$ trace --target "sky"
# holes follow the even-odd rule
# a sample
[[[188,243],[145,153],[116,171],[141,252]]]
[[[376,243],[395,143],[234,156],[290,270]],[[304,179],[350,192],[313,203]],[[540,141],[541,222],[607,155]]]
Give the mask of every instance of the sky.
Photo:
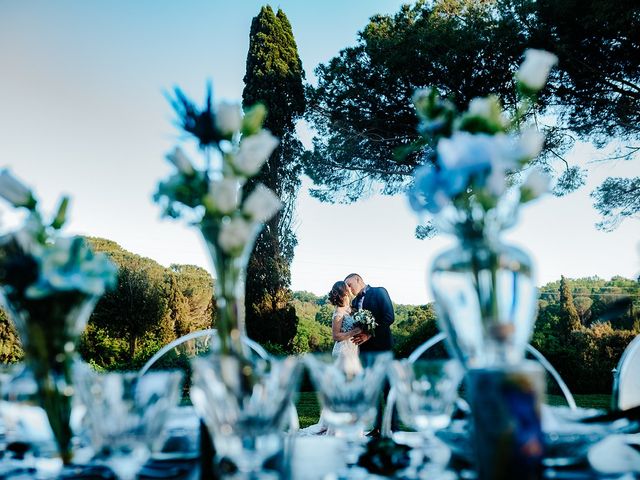
[[[103,2],[34,0],[27,2],[0,0],[0,166],[6,166],[35,190],[45,210],[52,213],[62,192],[72,195],[67,232],[111,239],[130,251],[151,258],[167,266],[172,263],[195,264],[212,270],[197,231],[178,222],[160,218],[160,208],[150,200],[158,182],[172,171],[163,156],[177,144],[189,146],[173,124],[175,118],[163,94],[178,85],[198,102],[203,101],[206,82],[212,80],[216,100],[241,100],[250,22],[264,3],[252,0],[226,1],[112,0]],[[421,304],[431,300],[426,273],[433,258],[454,241],[443,236],[421,241],[414,238],[416,219],[403,196],[389,197],[373,196],[351,205],[322,204],[308,195],[309,180],[305,178],[298,200],[295,226],[299,242],[292,266],[292,288],[322,295],[347,274],[358,271],[369,284],[386,286],[394,302]],[[593,225],[599,220],[588,194],[607,176],[637,176],[637,162],[593,162],[604,154],[581,144],[570,154],[571,160],[589,168],[589,182],[584,188],[563,198],[547,197],[522,209],[520,224],[504,237],[531,253],[535,261],[540,285],[564,275],[570,277],[621,275],[634,278],[640,271],[640,221],[628,220],[612,233],[598,232]],[[276,4],[289,16],[308,81],[314,82],[313,69],[357,41],[357,33],[375,13],[391,14],[399,10],[401,0],[328,0],[321,2],[282,0]],[[16,218],[3,207],[0,224],[9,229]],[[303,142],[310,140],[302,127]]]

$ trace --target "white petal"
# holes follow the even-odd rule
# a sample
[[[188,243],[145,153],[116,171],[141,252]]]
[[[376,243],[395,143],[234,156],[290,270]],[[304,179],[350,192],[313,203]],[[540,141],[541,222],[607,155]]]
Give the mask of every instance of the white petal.
[[[215,116],[216,126],[224,135],[232,134],[239,131],[241,129],[243,120],[241,107],[238,103],[222,102],[216,108]]]
[[[521,155],[528,160],[536,158],[540,153],[544,145],[545,138],[543,134],[533,127],[528,129],[524,130],[520,137],[519,136],[518,144],[521,151]]]
[[[227,253],[232,255],[240,253],[246,244],[250,237],[252,232],[252,228],[250,224],[240,217],[236,217],[225,223],[222,226],[219,234],[218,241],[222,249]]]
[[[540,90],[546,83],[551,69],[558,61],[557,56],[544,50],[529,49],[525,51],[525,58],[516,75],[516,79],[531,90],[536,91]]]
[[[282,204],[280,200],[272,190],[261,184],[257,186],[246,200],[243,208],[244,212],[257,222],[265,222],[272,218],[282,206]]]
[[[225,178],[227,179],[218,180],[210,182],[208,195],[209,203],[211,203],[216,210],[224,214],[230,213],[236,210],[239,202],[239,192],[240,184],[238,180],[234,178]]]
[[[279,143],[278,139],[269,132],[265,130],[261,130],[258,134],[246,137],[241,141],[239,150],[233,161],[235,168],[241,173],[250,177],[255,176],[260,170],[262,166],[268,159]]]
[[[31,191],[17,179],[5,168],[0,174],[0,196],[12,204],[16,207],[20,207],[27,206],[31,203],[33,199]]]

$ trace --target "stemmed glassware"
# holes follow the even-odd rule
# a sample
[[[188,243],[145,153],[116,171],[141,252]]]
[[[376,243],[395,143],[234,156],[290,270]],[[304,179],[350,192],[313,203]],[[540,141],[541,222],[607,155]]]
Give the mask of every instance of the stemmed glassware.
[[[78,395],[86,410],[85,420],[94,454],[93,462],[107,466],[122,480],[133,480],[141,466],[147,461],[153,448],[163,440],[162,435],[163,426],[171,409],[177,405],[180,399],[183,375],[180,371],[155,371],[140,375],[136,372],[123,372],[97,373],[84,364],[75,371],[75,381]]]
[[[284,452],[285,433],[293,396],[297,392],[302,366],[296,357],[274,358],[260,358],[247,352],[245,356],[218,354],[194,358],[192,362],[193,378],[191,389],[191,399],[196,410],[211,432],[218,461],[224,459],[230,460],[238,469],[237,476],[247,478],[268,478],[273,475],[264,468],[265,461]]]
[[[37,386],[31,370],[23,363],[0,365],[0,449],[3,453],[0,465],[0,478],[22,475],[36,476],[40,478],[56,477],[61,471],[63,467],[46,413],[38,404]]]
[[[334,431],[336,436],[345,438],[346,442],[345,460],[348,468],[338,474],[342,478],[354,478],[358,472],[355,467],[360,454],[365,432],[373,427],[379,405],[380,397],[388,366],[392,359],[391,352],[372,354],[362,354],[358,357],[333,357],[330,353],[310,354],[304,357],[312,381],[316,389],[322,409],[322,418],[330,430]]]
[[[422,435],[423,464],[416,471],[416,477],[433,479],[450,478],[450,473],[445,470],[447,461],[450,456],[446,446],[436,438],[435,433],[449,425],[458,394],[458,389],[464,374],[462,367],[456,360],[419,360],[413,363],[406,360],[392,361],[389,373],[391,383],[396,392],[396,404],[400,419],[404,424],[413,428]]]

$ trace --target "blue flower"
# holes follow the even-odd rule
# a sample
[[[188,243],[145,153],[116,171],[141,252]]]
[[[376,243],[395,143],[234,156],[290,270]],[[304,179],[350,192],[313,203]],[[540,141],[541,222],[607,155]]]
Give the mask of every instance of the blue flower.
[[[450,203],[450,198],[445,190],[446,184],[442,175],[433,165],[426,165],[416,170],[415,175],[414,185],[409,191],[409,201],[413,210],[419,212],[426,210],[433,214],[439,213],[446,205]]]
[[[508,171],[515,169],[518,165],[520,154],[518,147],[511,137],[503,134],[490,135],[484,134],[472,134],[465,132],[456,132],[452,137],[439,141],[437,148],[438,160],[442,168],[442,173],[447,182],[447,192],[451,198],[470,187],[479,188],[487,187],[490,194],[496,196],[501,195],[504,191],[506,184],[504,180]]]

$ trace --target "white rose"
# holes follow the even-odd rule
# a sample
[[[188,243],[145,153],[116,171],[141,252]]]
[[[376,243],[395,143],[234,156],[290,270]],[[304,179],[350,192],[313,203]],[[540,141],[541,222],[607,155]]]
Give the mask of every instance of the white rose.
[[[238,152],[233,160],[233,164],[238,171],[247,176],[255,176],[277,146],[279,142],[278,139],[266,130],[261,130],[259,133],[243,138]]]
[[[233,134],[241,129],[243,120],[242,113],[242,109],[238,103],[222,102],[217,105],[215,116],[216,127],[225,135]]]
[[[472,115],[485,118],[490,118],[491,116],[493,100],[488,97],[479,97],[471,100],[469,104],[468,111]]]
[[[35,200],[30,190],[12,175],[7,169],[3,169],[0,173],[0,196],[2,197],[16,207],[26,207],[31,208],[35,207]]]
[[[282,206],[282,204],[280,200],[272,190],[259,183],[244,203],[243,211],[252,218],[255,222],[265,222],[272,218]]]
[[[236,217],[222,224],[218,238],[218,241],[223,251],[229,254],[239,254],[247,243],[252,233],[252,225],[241,217]]]
[[[551,180],[548,174],[538,168],[534,168],[529,174],[521,187],[521,200],[523,203],[537,198],[549,191],[550,183]]]
[[[173,164],[177,168],[179,172],[185,175],[192,175],[194,171],[191,161],[180,147],[176,147],[173,152],[166,155],[167,160]]]
[[[218,212],[225,214],[231,213],[237,209],[239,201],[239,192],[240,184],[236,178],[228,178],[226,179],[210,181],[207,197],[208,203],[212,205]]]
[[[516,74],[516,79],[530,90],[534,91],[538,91],[543,88],[547,81],[551,69],[558,61],[558,57],[551,53],[543,50],[527,49],[524,54],[525,56],[524,60]]]
[[[487,97],[478,97],[471,100],[468,109],[468,114],[474,117],[478,117],[486,119],[488,121],[503,125],[506,123],[504,118],[503,118],[501,105],[499,99],[494,94]]]
[[[518,139],[518,145],[521,156],[527,160],[534,159],[539,155],[543,148],[545,139],[544,135],[534,128],[529,128],[524,130]]]

